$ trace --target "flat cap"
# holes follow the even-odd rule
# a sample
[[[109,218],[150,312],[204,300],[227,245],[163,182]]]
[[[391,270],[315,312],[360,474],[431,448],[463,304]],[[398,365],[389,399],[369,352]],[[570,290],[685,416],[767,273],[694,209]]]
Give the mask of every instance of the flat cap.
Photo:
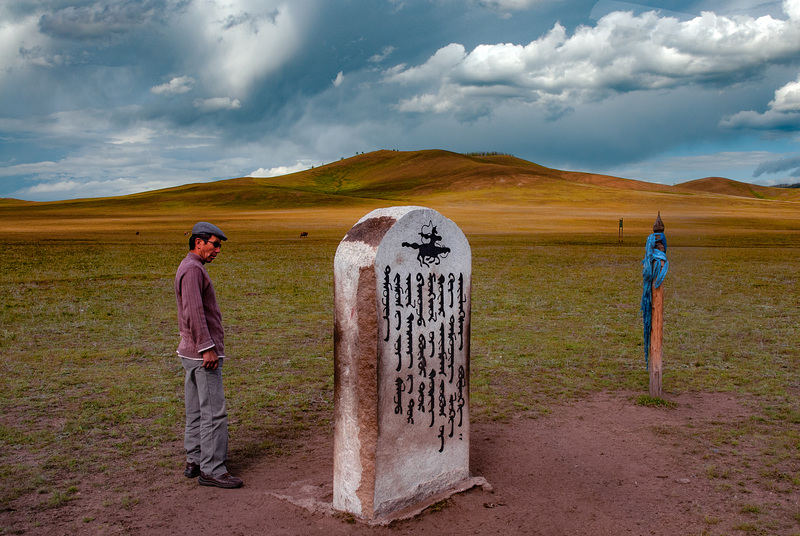
[[[216,236],[224,241],[228,239],[220,228],[210,223],[206,222],[198,222],[193,226],[192,231],[192,235],[199,234],[211,234]]]

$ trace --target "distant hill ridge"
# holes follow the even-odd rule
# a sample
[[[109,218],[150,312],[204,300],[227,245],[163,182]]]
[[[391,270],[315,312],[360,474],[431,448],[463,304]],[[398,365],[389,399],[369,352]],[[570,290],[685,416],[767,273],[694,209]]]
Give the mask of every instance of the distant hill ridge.
[[[765,199],[787,199],[798,198],[797,193],[788,188],[771,187],[751,184],[720,177],[708,177],[686,182],[678,185],[683,188],[703,192],[724,195]]]
[[[396,203],[423,203],[427,199],[478,203],[484,200],[520,203],[580,202],[614,197],[613,191],[672,194],[701,194],[763,199],[800,200],[800,190],[752,185],[718,177],[709,177],[672,186],[610,176],[552,169],[506,154],[465,155],[442,150],[401,151],[379,150],[288,175],[267,178],[243,177],[208,183],[200,183],[124,196],[35,204],[93,208],[139,208],[180,209],[194,204],[249,209],[302,208],[321,206],[342,206],[374,203],[378,200]],[[29,204],[0,199],[0,207],[9,208]]]

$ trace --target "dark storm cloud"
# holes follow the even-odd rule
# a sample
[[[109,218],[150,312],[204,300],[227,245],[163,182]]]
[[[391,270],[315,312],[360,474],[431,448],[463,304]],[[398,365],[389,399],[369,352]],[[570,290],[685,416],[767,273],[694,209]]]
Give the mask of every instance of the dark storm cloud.
[[[82,40],[108,36],[112,34],[127,32],[159,19],[163,16],[166,6],[164,0],[140,0],[111,3],[95,3],[79,6],[68,6],[42,15],[39,21],[39,29],[44,34],[60,38]]]
[[[777,174],[789,171],[788,176],[795,178],[800,177],[800,156],[795,156],[762,163],[756,169],[753,174],[754,179],[762,175],[767,174]]]

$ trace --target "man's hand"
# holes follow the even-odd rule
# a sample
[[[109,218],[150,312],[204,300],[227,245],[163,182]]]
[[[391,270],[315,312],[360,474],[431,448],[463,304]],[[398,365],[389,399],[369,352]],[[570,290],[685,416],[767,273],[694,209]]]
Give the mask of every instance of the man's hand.
[[[214,349],[205,350],[201,355],[203,359],[203,367],[210,370],[214,370],[218,367],[219,359],[215,350]]]

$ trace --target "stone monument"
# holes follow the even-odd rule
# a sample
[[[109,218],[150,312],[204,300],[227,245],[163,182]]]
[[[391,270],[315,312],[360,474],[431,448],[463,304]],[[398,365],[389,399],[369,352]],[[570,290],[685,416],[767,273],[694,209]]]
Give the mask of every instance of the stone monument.
[[[471,249],[465,236],[453,222],[429,208],[406,206],[373,210],[356,223],[342,240],[335,255],[335,329],[334,338],[335,374],[334,401],[335,425],[333,507],[368,521],[384,518],[434,499],[478,485],[488,486],[483,478],[471,478],[469,467],[469,373],[471,282]]]

